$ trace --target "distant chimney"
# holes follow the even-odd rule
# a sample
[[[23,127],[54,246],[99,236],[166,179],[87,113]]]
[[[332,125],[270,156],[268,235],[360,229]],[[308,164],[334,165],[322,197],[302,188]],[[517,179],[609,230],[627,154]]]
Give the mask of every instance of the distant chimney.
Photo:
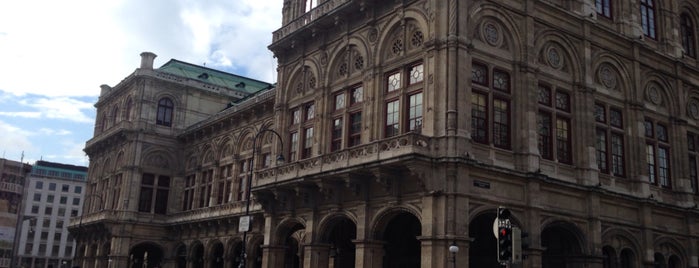
[[[141,64],[140,68],[143,69],[153,70],[153,65],[155,57],[157,57],[157,55],[151,52],[144,52],[140,54],[141,58]]]
[[[101,88],[100,96],[107,94],[112,88],[109,85],[103,84],[99,87]]]

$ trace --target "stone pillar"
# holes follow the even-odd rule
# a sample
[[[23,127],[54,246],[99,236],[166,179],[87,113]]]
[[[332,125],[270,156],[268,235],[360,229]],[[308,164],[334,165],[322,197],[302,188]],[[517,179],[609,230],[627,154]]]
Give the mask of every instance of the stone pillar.
[[[314,245],[304,245],[304,253],[303,268],[322,268],[329,267],[330,263],[330,244],[316,244]]]
[[[284,259],[285,247],[281,246],[275,246],[265,245],[261,247],[263,251],[262,268],[271,268],[284,267]]]
[[[382,267],[384,254],[385,254],[383,246],[384,246],[384,241],[366,240],[354,240],[353,242],[356,247],[355,268],[378,268]]]

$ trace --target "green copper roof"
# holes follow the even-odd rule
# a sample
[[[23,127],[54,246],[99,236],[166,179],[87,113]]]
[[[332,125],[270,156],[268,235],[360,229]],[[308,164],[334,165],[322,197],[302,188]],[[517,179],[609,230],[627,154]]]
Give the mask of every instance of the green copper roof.
[[[272,87],[272,84],[253,79],[240,76],[216,70],[201,66],[195,65],[177,60],[172,59],[157,69],[160,71],[204,82],[237,90],[248,93],[253,93]]]

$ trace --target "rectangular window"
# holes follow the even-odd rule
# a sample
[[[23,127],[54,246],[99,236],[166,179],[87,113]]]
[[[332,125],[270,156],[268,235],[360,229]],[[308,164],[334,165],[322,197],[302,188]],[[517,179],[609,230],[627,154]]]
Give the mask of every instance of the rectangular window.
[[[474,141],[480,143],[488,143],[487,136],[487,108],[487,95],[482,94],[475,92],[472,93],[471,122],[472,132],[471,136]]]
[[[47,188],[51,191],[55,191],[56,189],[56,183],[49,183],[49,188]]]
[[[649,182],[652,183],[656,183],[656,174],[655,172],[656,168],[655,151],[655,147],[651,144],[647,144],[646,147],[647,162],[648,172]]]
[[[670,187],[669,162],[669,149],[662,147],[658,147],[657,166],[658,164],[658,179],[661,187]]]
[[[47,197],[47,201],[45,202],[49,203],[53,203],[54,201],[54,195],[48,195]]]
[[[596,7],[596,11],[598,14],[608,18],[611,18],[611,5],[610,0],[597,0],[595,1]]]
[[[538,147],[542,158],[551,160],[553,155],[551,148],[552,146],[552,133],[551,126],[552,122],[550,114],[545,112],[540,112],[537,119],[538,143]]]
[[[41,201],[41,194],[39,193],[35,193],[33,198],[33,202],[34,201],[38,202]]]
[[[608,154],[607,145],[607,132],[603,129],[597,129],[596,134],[596,147],[597,165],[600,171],[606,173],[608,172],[608,167],[607,152]]]
[[[424,79],[424,67],[422,63],[409,67],[409,83],[410,85],[418,83],[423,81]]]
[[[387,87],[387,92],[392,92],[397,90],[401,88],[401,73],[399,72],[394,72],[396,73],[389,74],[387,78],[387,84],[386,89]]]
[[[695,155],[690,155],[689,158],[689,171],[690,182],[692,189],[695,194],[698,192],[697,187],[697,180],[699,179],[698,172],[697,163],[697,159]]]
[[[299,143],[299,139],[298,132],[294,132],[290,134],[290,142],[289,161],[292,162],[297,160],[297,154]]]
[[[61,196],[59,202],[61,204],[67,204],[67,197],[65,196]]]
[[[340,110],[345,108],[345,96],[344,92],[336,95],[335,94],[334,109],[335,110]]]
[[[644,35],[653,39],[656,39],[655,10],[654,0],[640,0],[641,25]]]
[[[493,99],[493,146],[505,149],[510,149],[510,114],[509,101],[501,99]]]
[[[363,90],[362,86],[358,86],[353,88],[350,90],[350,106],[353,106],[358,103],[362,102],[363,96]]]
[[[624,145],[623,134],[615,133],[611,133],[612,167],[612,174],[618,176],[625,176],[624,149]]]
[[[157,176],[153,174],[143,173],[139,198],[139,212],[146,212],[158,214],[166,214],[169,193],[170,179],[168,176]]]
[[[644,120],[644,124],[646,139],[646,155],[648,167],[648,172],[649,182],[667,188],[671,188],[670,157],[670,150],[668,132],[666,125],[660,123],[654,122],[654,120],[648,118]]]
[[[423,105],[422,94],[421,92],[409,96],[408,113],[408,121],[409,131],[421,130],[422,126],[422,118]]]
[[[82,187],[80,186],[75,186],[74,191],[74,193],[78,193],[78,194],[82,192]]]
[[[556,133],[557,153],[558,161],[564,163],[571,163],[572,161],[571,151],[570,132],[570,123],[568,119],[562,118],[556,118]]]
[[[398,100],[394,100],[386,104],[386,110],[385,133],[385,137],[391,137],[399,134],[400,128],[399,120],[400,114],[400,106]]]
[[[62,192],[69,192],[69,185],[64,185],[66,184],[62,185]]]
[[[308,121],[314,119],[315,115],[315,108],[314,103],[307,103],[305,107],[305,120]]]
[[[80,198],[78,197],[74,197],[72,201],[72,204],[76,206],[80,205]]]
[[[360,112],[356,112],[349,115],[350,122],[349,123],[349,130],[348,147],[352,147],[361,144],[361,134],[362,126],[361,128],[362,119],[362,115],[361,110]]]
[[[311,157],[312,153],[313,139],[313,131],[314,133],[313,127],[309,127],[304,130],[304,138],[303,145],[302,158],[307,158]]]
[[[292,118],[291,123],[292,121],[292,125],[299,124],[301,121],[301,113],[299,109],[295,109],[291,111]]]
[[[342,147],[343,118],[335,118],[333,121],[332,131],[331,138],[331,151],[336,151],[341,149]]]

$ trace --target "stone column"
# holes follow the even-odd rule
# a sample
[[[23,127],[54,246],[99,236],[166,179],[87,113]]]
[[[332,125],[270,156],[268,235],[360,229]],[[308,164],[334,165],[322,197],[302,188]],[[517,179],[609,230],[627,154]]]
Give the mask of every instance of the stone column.
[[[304,253],[303,268],[322,268],[329,267],[330,263],[330,244],[315,244],[313,245],[304,245]]]
[[[384,241],[366,240],[354,240],[353,242],[356,247],[355,268],[378,268],[382,267],[384,254],[385,254],[383,246],[384,246]]]
[[[263,251],[262,268],[271,268],[284,267],[284,258],[285,248],[282,246],[277,246],[265,245],[261,247]]]

